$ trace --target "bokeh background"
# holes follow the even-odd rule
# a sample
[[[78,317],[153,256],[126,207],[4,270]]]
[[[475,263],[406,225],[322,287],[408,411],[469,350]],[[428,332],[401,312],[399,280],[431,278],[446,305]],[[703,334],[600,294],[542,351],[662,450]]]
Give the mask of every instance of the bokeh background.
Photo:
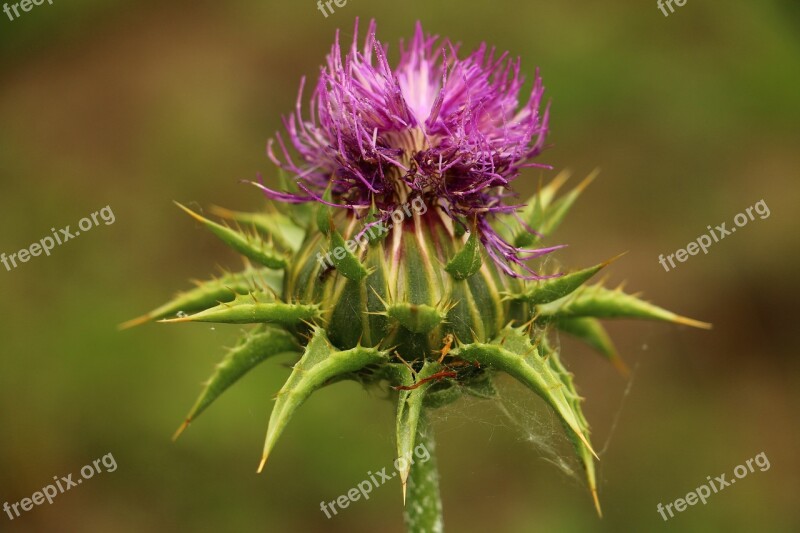
[[[0,267],[0,503],[17,501],[108,452],[119,466],[11,522],[0,513],[1,531],[322,531],[341,532],[402,531],[400,483],[384,486],[329,520],[318,510],[321,499],[332,500],[393,459],[393,407],[355,384],[339,384],[317,394],[301,409],[280,442],[264,475],[255,475],[273,395],[287,375],[289,360],[264,364],[228,392],[174,444],[169,439],[221,355],[239,333],[238,326],[151,325],[119,333],[117,324],[155,306],[193,278],[205,279],[216,265],[236,267],[239,260],[170,202],[258,209],[264,198],[238,181],[260,172],[275,178],[263,147],[294,104],[301,75],[315,76],[338,27],[349,42],[355,17],[378,19],[380,37],[393,47],[421,19],[427,30],[461,41],[467,51],[484,40],[523,58],[528,77],[540,66],[552,104],[552,147],[540,160],[583,176],[597,166],[603,170],[557,235],[569,248],[558,254],[563,266],[583,266],[629,250],[610,270],[610,278],[677,312],[715,323],[710,332],[663,324],[620,322],[610,326],[621,353],[634,370],[631,383],[588,349],[564,340],[565,359],[576,378],[597,447],[605,449],[598,471],[605,518],[598,520],[584,486],[546,461],[531,441],[543,437],[570,452],[544,409],[506,380],[503,391],[524,430],[481,402],[465,402],[438,414],[436,424],[447,529],[454,532],[711,531],[800,531],[798,436],[798,171],[800,164],[800,7],[794,0],[721,3],[690,1],[666,19],[652,1],[590,2],[442,1],[371,2],[352,0],[326,19],[312,2],[53,0],[12,21],[0,16],[0,251],[11,253],[109,204],[117,219],[9,272]],[[667,273],[656,260],[762,199],[772,212]],[[772,465],[664,523],[655,506],[673,500],[763,451]],[[531,170],[517,182],[524,195],[555,174]]]

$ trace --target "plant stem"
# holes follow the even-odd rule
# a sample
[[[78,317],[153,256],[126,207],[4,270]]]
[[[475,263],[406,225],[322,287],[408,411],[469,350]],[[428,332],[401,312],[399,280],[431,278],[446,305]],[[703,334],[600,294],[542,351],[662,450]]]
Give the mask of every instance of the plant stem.
[[[439,533],[443,531],[443,523],[442,506],[439,487],[439,479],[437,463],[435,452],[435,441],[432,428],[423,411],[418,422],[416,441],[417,447],[422,446],[427,450],[428,458],[425,462],[418,456],[415,448],[414,457],[415,461],[411,468],[407,484],[407,499],[404,512],[404,517],[408,533]]]

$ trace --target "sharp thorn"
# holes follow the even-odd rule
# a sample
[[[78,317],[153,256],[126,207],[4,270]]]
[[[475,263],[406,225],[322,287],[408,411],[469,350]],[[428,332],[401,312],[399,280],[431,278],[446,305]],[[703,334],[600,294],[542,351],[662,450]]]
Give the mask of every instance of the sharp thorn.
[[[585,178],[575,187],[576,190],[581,192],[600,174],[600,169],[596,168]]]
[[[143,324],[151,320],[151,315],[147,314],[136,318],[129,320],[118,325],[117,328],[120,331],[132,328],[139,325]]]
[[[262,458],[257,469],[257,473],[261,473],[262,472],[267,460],[268,456],[266,453]]]
[[[599,457],[592,447],[584,435],[582,431],[576,431],[576,433],[581,440],[587,448],[598,461],[601,459]]]
[[[188,427],[191,422],[191,419],[186,419],[176,431],[172,437],[172,441],[175,442]]]
[[[677,315],[673,318],[673,322],[689,326],[708,330],[712,329],[713,325],[709,323],[696,320],[686,317]]]
[[[630,375],[630,370],[626,363],[622,359],[622,358],[617,355],[611,358],[612,363],[617,370],[623,377],[628,378]]]
[[[590,489],[592,494],[592,496],[597,513],[600,518],[602,518],[602,512],[598,496],[597,491],[595,487],[591,487]]]
[[[207,222],[207,219],[196,213],[187,207],[176,201],[174,201],[175,205],[176,205],[196,220],[203,223]]]

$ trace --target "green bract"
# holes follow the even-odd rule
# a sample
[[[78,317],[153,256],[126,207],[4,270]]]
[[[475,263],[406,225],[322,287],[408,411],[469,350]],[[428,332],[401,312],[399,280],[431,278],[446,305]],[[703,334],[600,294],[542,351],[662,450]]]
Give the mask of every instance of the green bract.
[[[234,225],[215,223],[180,206],[251,262],[259,265],[203,283],[127,326],[154,319],[170,322],[258,323],[223,359],[181,427],[179,433],[239,378],[270,356],[294,352],[298,359],[287,382],[278,393],[268,427],[260,471],[287,423],[309,396],[322,387],[346,379],[386,388],[397,403],[397,458],[408,458],[417,443],[424,442],[432,453],[432,434],[425,412],[454,402],[465,393],[485,399],[496,396],[492,380],[499,371],[511,375],[544,400],[559,418],[583,466],[590,491],[599,511],[594,466],[595,455],[578,393],[557,349],[547,339],[555,329],[576,336],[621,368],[625,368],[598,318],[628,317],[652,319],[704,327],[709,325],[678,316],[623,292],[585,284],[610,261],[555,277],[530,282],[503,274],[472,232],[459,231],[451,218],[435,206],[411,214],[385,230],[384,238],[360,238],[367,215],[320,204],[313,213],[303,204],[281,204],[280,209],[261,213],[241,213],[218,209],[214,212]],[[559,224],[589,179],[561,198],[555,197],[566,176],[560,175],[530,199],[518,219],[506,214],[495,227],[519,245],[528,245],[545,238]],[[407,506],[406,519],[411,531],[441,530],[442,520],[434,462],[408,464],[400,473],[404,495],[418,504]],[[342,247],[329,263],[319,259]],[[542,236],[528,232],[524,227],[535,228]]]

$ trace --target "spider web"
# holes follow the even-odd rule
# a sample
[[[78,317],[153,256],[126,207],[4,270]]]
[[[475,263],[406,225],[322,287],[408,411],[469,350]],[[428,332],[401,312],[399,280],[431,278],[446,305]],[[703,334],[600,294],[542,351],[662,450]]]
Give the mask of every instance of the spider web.
[[[498,394],[489,400],[466,395],[453,404],[428,412],[438,432],[447,432],[467,424],[478,423],[492,428],[489,440],[493,438],[495,430],[516,436],[517,440],[530,446],[534,452],[530,457],[550,463],[577,485],[586,486],[583,469],[557,415],[540,398],[525,387],[504,374],[496,374],[493,378]],[[608,449],[621,416],[624,405],[632,389],[638,364],[631,372],[602,447],[597,450],[601,459]],[[558,335],[551,335],[551,345],[560,351],[560,340]],[[599,483],[602,479],[600,475],[601,463],[596,463]]]

